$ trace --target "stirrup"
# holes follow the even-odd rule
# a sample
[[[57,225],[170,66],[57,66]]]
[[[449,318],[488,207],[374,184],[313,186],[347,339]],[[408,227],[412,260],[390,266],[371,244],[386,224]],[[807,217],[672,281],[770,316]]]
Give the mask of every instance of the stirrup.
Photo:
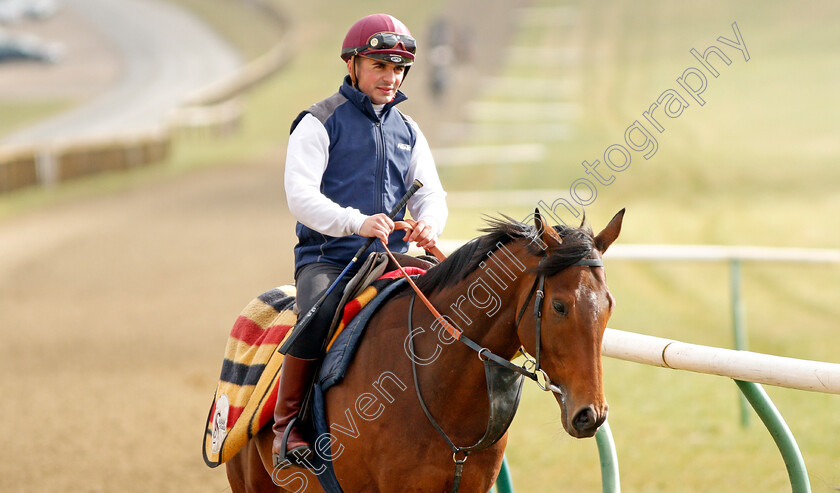
[[[290,433],[298,420],[298,416],[289,421],[281,438],[281,446],[280,453],[276,454],[272,454],[274,468],[282,470],[292,466],[305,467],[305,464],[302,463],[300,459],[308,459],[312,454],[311,447],[306,447],[305,453],[300,457],[291,454],[287,449],[287,444]],[[288,460],[288,464],[284,464],[282,464]]]

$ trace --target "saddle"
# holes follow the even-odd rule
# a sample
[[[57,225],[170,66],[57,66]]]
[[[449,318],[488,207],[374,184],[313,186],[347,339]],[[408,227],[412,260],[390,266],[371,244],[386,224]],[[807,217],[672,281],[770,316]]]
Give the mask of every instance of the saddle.
[[[385,273],[397,271],[400,266],[406,267],[408,274],[423,273],[443,260],[445,256],[437,246],[431,246],[427,252],[431,255],[424,255],[416,257],[400,253],[391,253],[395,256],[393,261],[385,252],[372,252],[346,286],[342,297],[338,305],[335,316],[331,323],[328,341],[333,341],[335,337],[337,328],[339,331],[342,317],[345,312],[345,306],[348,301],[356,299],[364,290]],[[412,218],[395,222],[395,229],[410,233],[417,223]],[[395,264],[394,260],[400,264]]]
[[[396,271],[399,267],[383,252],[371,252],[358,271],[348,283],[345,288],[330,327],[329,335],[326,340],[333,343],[338,333],[359,310],[355,307],[347,310],[347,303],[358,298],[365,290],[386,273]],[[417,257],[398,253],[394,253],[396,260],[404,267],[413,269],[408,274],[424,272],[437,264],[438,260],[434,257],[425,256]],[[325,349],[330,348],[328,343]]]

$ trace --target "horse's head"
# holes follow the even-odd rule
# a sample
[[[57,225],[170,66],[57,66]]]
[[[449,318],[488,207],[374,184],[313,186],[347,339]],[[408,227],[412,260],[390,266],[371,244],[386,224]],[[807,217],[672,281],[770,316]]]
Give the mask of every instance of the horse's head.
[[[594,237],[588,228],[553,228],[548,226],[537,210],[535,215],[536,233],[527,249],[539,256],[531,270],[537,275],[534,286],[523,286],[519,294],[518,307],[523,315],[517,329],[520,342],[530,354],[538,357],[538,364],[555,390],[555,397],[561,406],[563,426],[570,435],[577,438],[592,437],[606,418],[608,409],[603,389],[601,355],[601,347],[604,331],[614,305],[614,299],[608,288],[603,267],[598,265],[602,255],[618,236],[624,214],[624,209],[616,214],[604,230]],[[544,277],[543,300],[540,295],[538,283]],[[541,316],[535,312],[534,303],[541,303]]]
[[[601,358],[602,337],[615,302],[607,287],[601,256],[619,235],[624,213],[623,209],[613,218],[605,229],[595,236],[589,228],[549,227],[537,211],[535,215],[535,227],[509,218],[489,220],[485,235],[464,245],[442,263],[417,279],[418,288],[428,295],[437,294],[437,303],[451,308],[451,320],[471,330],[468,335],[499,356],[512,357],[520,346],[536,358],[536,374],[547,378],[546,387],[553,389],[562,410],[563,426],[571,436],[582,438],[592,436],[606,419],[607,407],[603,390]],[[483,314],[491,320],[480,332],[469,327]],[[498,294],[496,287],[505,292],[505,302]],[[499,310],[503,304],[516,310]]]

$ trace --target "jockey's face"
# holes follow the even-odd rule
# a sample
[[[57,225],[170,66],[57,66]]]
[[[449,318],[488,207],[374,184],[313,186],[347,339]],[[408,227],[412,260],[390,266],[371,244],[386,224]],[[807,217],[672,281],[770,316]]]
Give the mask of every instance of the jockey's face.
[[[355,70],[358,87],[361,91],[368,95],[374,104],[385,104],[393,100],[403,79],[405,68],[404,66],[360,56],[355,58],[356,62]],[[348,64],[348,69],[353,70],[352,60]]]

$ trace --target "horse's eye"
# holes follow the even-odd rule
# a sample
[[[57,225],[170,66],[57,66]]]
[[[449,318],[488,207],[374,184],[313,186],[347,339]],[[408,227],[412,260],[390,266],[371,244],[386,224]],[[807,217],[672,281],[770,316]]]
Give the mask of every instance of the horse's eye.
[[[566,313],[566,308],[564,304],[558,301],[554,301],[552,304],[554,310],[557,314],[561,315],[565,315]]]

